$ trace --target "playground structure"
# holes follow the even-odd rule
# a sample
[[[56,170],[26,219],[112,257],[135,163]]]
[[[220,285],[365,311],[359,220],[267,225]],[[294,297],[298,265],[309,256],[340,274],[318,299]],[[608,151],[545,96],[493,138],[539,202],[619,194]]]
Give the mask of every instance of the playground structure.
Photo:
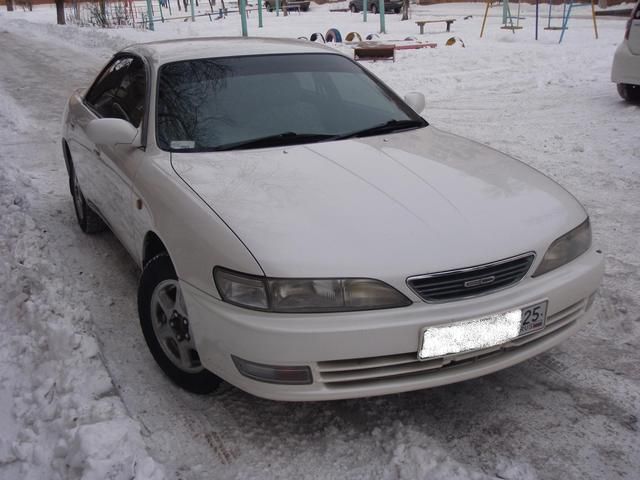
[[[573,0],[563,0],[561,4],[562,6],[562,14],[560,26],[551,26],[552,20],[553,1],[549,0],[549,4],[547,24],[546,30],[557,30],[561,31],[559,42],[561,43],[568,28],[569,19],[574,8],[590,5],[594,29],[595,38],[598,39],[598,34],[595,7],[595,0],[588,0],[588,2]],[[524,28],[519,24],[524,18],[520,16],[521,8],[521,1],[518,0],[517,11],[515,18],[512,14],[509,0],[502,0],[502,24],[501,29],[511,30],[515,35],[515,31]],[[535,7],[535,39],[538,40],[540,11],[540,1],[536,0]],[[492,0],[486,0],[486,6],[480,34],[481,39],[483,36],[490,7],[494,5]]]
[[[435,48],[438,44],[431,42],[420,41],[413,37],[407,37],[403,39],[391,40],[387,39],[383,42],[379,41],[379,35],[375,33],[368,34],[365,38],[357,32],[349,32],[343,37],[337,28],[330,28],[324,35],[319,32],[312,33],[308,38],[304,36],[297,38],[300,40],[308,40],[312,42],[333,43],[342,43],[353,48],[354,54],[354,59],[359,61],[366,60],[376,61],[381,60],[390,60],[395,62],[396,57],[394,53],[398,50],[414,50],[426,48]],[[446,46],[452,46],[457,44],[464,48],[464,42],[459,37],[451,37],[445,43]]]

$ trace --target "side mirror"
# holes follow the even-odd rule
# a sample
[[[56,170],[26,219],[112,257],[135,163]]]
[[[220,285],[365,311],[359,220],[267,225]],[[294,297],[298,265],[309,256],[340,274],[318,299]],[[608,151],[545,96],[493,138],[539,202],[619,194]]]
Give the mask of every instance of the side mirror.
[[[417,113],[419,114],[425,109],[426,103],[425,97],[422,93],[418,92],[409,92],[404,97],[405,102]]]
[[[140,139],[138,138],[138,130],[130,123],[125,120],[116,118],[101,118],[90,121],[87,126],[86,133],[89,139],[96,144],[112,146],[119,145],[129,145],[133,147],[140,147]]]

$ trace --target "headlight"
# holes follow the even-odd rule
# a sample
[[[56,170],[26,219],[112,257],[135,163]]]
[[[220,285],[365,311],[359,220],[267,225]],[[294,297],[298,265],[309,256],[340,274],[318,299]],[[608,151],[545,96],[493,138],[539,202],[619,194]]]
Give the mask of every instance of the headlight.
[[[557,268],[573,260],[585,252],[590,248],[592,239],[589,218],[587,218],[582,224],[556,240],[550,246],[533,276],[534,277],[541,275]]]
[[[312,313],[366,310],[400,307],[411,305],[411,301],[401,293],[381,281],[370,279],[295,279],[270,278],[243,274],[218,267],[214,269],[215,282],[222,299],[229,303],[248,308],[274,312],[293,313]]]

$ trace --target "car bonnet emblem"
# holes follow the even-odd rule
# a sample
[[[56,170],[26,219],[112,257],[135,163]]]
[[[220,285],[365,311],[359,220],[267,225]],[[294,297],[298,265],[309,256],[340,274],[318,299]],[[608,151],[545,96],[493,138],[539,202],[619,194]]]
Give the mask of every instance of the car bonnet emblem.
[[[476,279],[464,282],[464,286],[465,288],[469,288],[483,285],[487,285],[493,283],[495,280],[495,276],[488,276],[478,279]]]

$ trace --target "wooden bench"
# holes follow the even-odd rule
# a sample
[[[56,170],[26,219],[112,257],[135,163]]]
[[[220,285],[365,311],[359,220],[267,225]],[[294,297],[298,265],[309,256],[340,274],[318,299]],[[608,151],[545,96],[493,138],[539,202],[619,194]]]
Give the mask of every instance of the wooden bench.
[[[379,60],[391,60],[395,62],[395,44],[385,44],[367,45],[363,43],[354,48],[354,60],[370,60],[374,61]]]
[[[424,34],[424,28],[425,24],[430,23],[446,23],[446,31],[450,33],[450,27],[453,22],[455,22],[455,19],[443,19],[439,20],[421,20],[414,22],[419,26],[420,34]]]

